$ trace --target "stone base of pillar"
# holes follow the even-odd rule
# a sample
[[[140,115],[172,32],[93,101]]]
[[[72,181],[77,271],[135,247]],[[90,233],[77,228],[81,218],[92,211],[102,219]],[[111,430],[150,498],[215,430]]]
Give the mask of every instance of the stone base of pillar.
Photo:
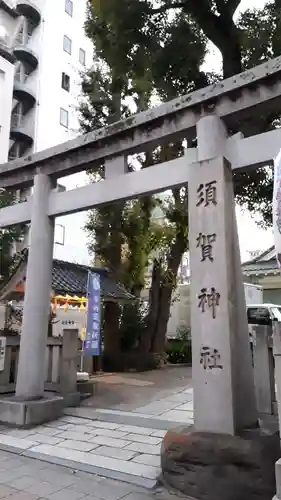
[[[275,499],[278,500],[280,500],[281,498],[281,459],[280,459],[276,462],[275,466],[276,484],[276,495]]]
[[[64,411],[64,406],[65,406],[63,397],[52,396],[43,398],[41,400],[31,401],[16,401],[13,397],[0,399],[0,423],[19,428],[27,428],[42,424],[56,419],[62,416]]]
[[[275,463],[280,455],[280,448],[279,435],[266,435],[259,431],[247,431],[243,436],[197,432],[191,427],[186,428],[182,427],[168,431],[162,443],[161,456],[162,479],[165,485],[179,491],[192,499],[217,500],[252,500],[256,499],[265,500],[272,498],[276,492],[275,469]]]
[[[80,406],[81,398],[80,392],[74,392],[72,393],[65,394],[63,395],[64,405],[66,407],[75,407]]]

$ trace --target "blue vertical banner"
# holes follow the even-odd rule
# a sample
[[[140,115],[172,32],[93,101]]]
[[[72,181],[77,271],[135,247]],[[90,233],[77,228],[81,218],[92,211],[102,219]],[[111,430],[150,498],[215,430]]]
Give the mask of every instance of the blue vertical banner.
[[[87,317],[86,336],[84,346],[84,355],[93,356],[100,356],[100,349],[101,341],[100,343],[101,331],[101,294],[100,275],[93,273],[89,273],[88,278],[87,294],[88,298]]]

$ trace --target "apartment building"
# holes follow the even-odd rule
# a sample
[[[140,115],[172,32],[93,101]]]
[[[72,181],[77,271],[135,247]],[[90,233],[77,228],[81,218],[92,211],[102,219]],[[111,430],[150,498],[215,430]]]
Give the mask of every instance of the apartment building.
[[[78,98],[81,88],[81,79],[80,74],[84,67],[92,65],[93,55],[93,45],[84,33],[87,0],[0,0],[0,128],[1,162],[12,160],[27,154],[32,151],[39,151],[73,138],[79,134],[79,124],[77,112]],[[83,230],[86,215],[79,214],[57,219],[57,232],[59,245],[55,245],[55,253],[58,258],[88,263],[89,258],[86,246],[86,236]],[[68,190],[85,183],[85,176],[81,174],[64,179],[62,182]]]
[[[10,126],[11,122],[12,102],[14,75],[14,63],[15,59],[12,53],[7,50],[6,42],[7,40],[7,34],[5,28],[0,26],[0,163],[4,162],[7,160],[9,148]]]

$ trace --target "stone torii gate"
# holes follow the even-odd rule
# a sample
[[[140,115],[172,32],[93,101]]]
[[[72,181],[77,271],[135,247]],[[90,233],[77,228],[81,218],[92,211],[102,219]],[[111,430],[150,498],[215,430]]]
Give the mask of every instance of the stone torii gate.
[[[239,132],[229,138],[227,130],[239,131],[239,124],[243,119],[258,117],[265,111],[281,109],[281,58],[276,58],[253,69],[102,129],[28,157],[0,166],[0,188],[19,189],[34,187],[32,196],[26,201],[0,210],[0,227],[4,228],[19,223],[30,222],[30,239],[19,363],[15,398],[0,402],[0,420],[25,425],[56,416],[59,401],[44,397],[44,356],[46,340],[51,282],[54,228],[54,217],[88,209],[119,200],[132,199],[142,195],[188,184],[189,190],[191,281],[191,313],[195,428],[199,431],[217,432],[234,435],[242,429],[256,425],[257,419],[241,269],[232,184],[232,171],[272,164],[281,146],[281,131],[277,130],[244,139]],[[197,148],[188,148],[183,157],[132,173],[128,173],[127,156],[171,140],[191,139],[197,137]],[[101,162],[105,164],[105,180],[66,192],[56,190],[56,179],[90,168]]]

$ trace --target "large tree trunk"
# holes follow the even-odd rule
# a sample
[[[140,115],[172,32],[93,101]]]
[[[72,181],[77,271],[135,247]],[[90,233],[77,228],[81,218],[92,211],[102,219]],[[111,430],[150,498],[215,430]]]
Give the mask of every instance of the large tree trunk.
[[[241,0],[216,1],[217,13],[211,12],[210,3],[208,0],[185,0],[183,7],[184,11],[192,16],[195,21],[204,33],[209,39],[221,52],[223,61],[223,74],[224,78],[230,77],[242,71],[242,59],[239,32],[233,20],[233,16]]]
[[[149,302],[150,306],[148,318],[148,325],[146,333],[142,338],[141,349],[146,352],[163,353],[165,349],[167,327],[170,315],[170,309],[173,291],[176,283],[178,270],[180,265],[183,254],[186,249],[186,239],[183,233],[179,231],[176,236],[175,242],[172,244],[167,263],[167,267],[165,271],[159,261],[154,262],[151,286],[150,291]]]
[[[140,343],[140,350],[143,352],[150,352],[152,343],[152,339],[155,331],[157,322],[159,306],[161,285],[162,275],[162,267],[161,262],[155,259],[154,261],[152,275],[151,285],[149,293],[149,307],[147,327],[146,331],[142,337]]]
[[[104,354],[112,356],[116,356],[120,350],[119,322],[120,313],[120,309],[118,303],[112,302],[106,302],[104,306]]]
[[[152,338],[150,350],[157,353],[163,353],[165,349],[167,328],[170,315],[170,310],[173,290],[177,280],[177,275],[183,254],[186,248],[186,243],[182,233],[178,233],[175,241],[171,248],[170,255],[168,259],[167,268],[165,275],[167,278],[163,280],[162,285],[159,292],[157,320],[155,324],[153,333],[152,334]]]

